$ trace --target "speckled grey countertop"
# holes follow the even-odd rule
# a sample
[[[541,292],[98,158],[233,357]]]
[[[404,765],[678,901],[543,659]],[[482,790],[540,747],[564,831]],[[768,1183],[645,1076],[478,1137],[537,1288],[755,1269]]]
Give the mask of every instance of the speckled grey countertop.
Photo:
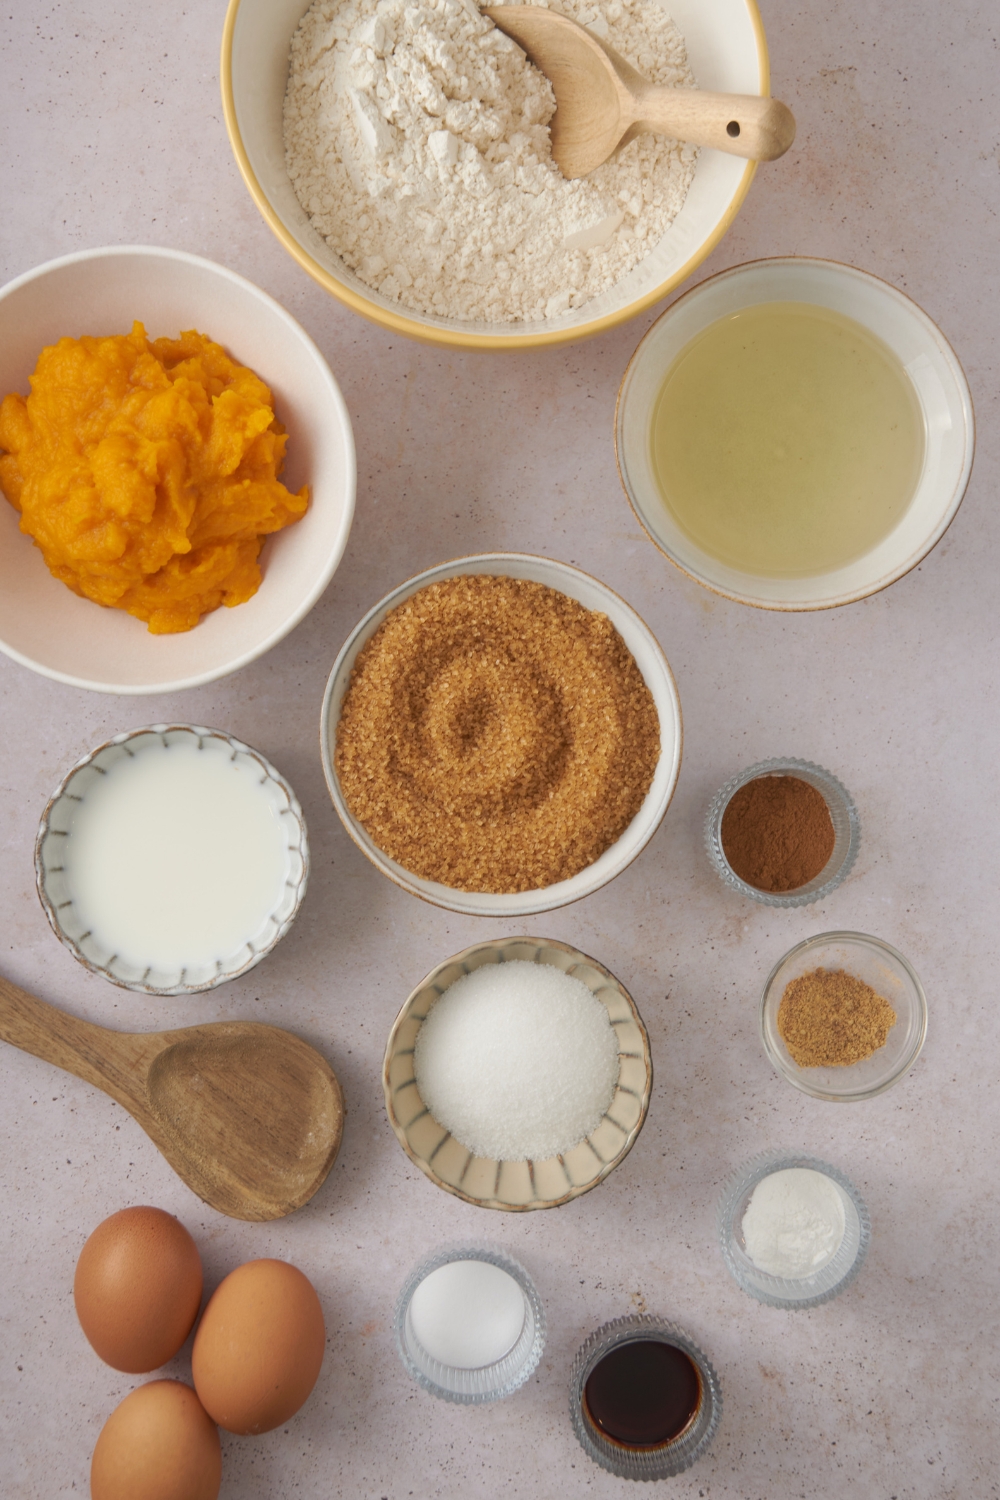
[[[506,357],[443,353],[382,333],[332,302],[287,257],[261,221],[238,175],[222,125],[217,69],[224,0],[157,5],[108,0],[10,1],[0,17],[0,281],[75,248],[140,241],[186,248],[233,266],[280,299],[318,341],[345,393],[359,448],[358,512],[344,565],[306,622],[263,660],[217,685],[162,699],[111,699],[60,687],[0,656],[0,972],[79,1015],[128,1029],[248,1016],[291,1027],[325,1050],[343,1082],[349,1112],[342,1154],[326,1186],[304,1211],[268,1227],[230,1221],[199,1204],[121,1109],[85,1085],[9,1048],[0,1057],[2,1290],[0,1490],[12,1498],[87,1494],[90,1452],[107,1414],[137,1381],[100,1365],[73,1316],[72,1273],[84,1237],[104,1216],[130,1203],[152,1202],[178,1214],[199,1241],[210,1286],[243,1259],[271,1254],[295,1261],[316,1283],[328,1318],[329,1352],[315,1395],[287,1428],[258,1439],[223,1438],[225,1500],[299,1495],[353,1500],[624,1495],[627,1486],[590,1465],[572,1436],[565,1393],[574,1349],[601,1321],[641,1308],[676,1319],[709,1351],[722,1377],[726,1409],[714,1448],[670,1493],[729,1500],[862,1495],[868,1500],[974,1500],[997,1494],[999,1022],[997,1000],[998,487],[997,390],[1000,141],[994,108],[999,17],[987,0],[841,0],[834,6],[765,0],[774,90],[796,110],[800,135],[788,158],[760,172],[735,226],[698,277],[758,255],[800,253],[844,259],[900,285],[938,321],[964,363],[978,408],[979,448],[971,486],[954,526],[921,567],[880,597],[826,614],[782,618],[726,603],[682,577],[640,536],[616,481],[611,422],[619,375],[650,318],[568,350]],[[649,1120],[631,1156],[599,1190],[553,1213],[489,1215],[435,1190],[404,1158],[385,1120],[378,1074],[386,1033],[407,992],[440,959],[498,928],[426,907],[383,880],[351,844],[332,812],[321,775],[317,731],[322,685],[349,628],[392,584],[446,556],[487,549],[534,550],[578,563],[619,590],[651,624],[675,669],[685,716],[685,763],[667,820],[643,856],[608,890],[522,929],[567,940],[602,959],[633,993],[650,1031],[656,1074]],[[104,736],[168,717],[216,725],[260,748],[293,782],[309,819],[315,872],[297,927],[254,973],[199,1000],[158,1002],[126,994],[83,972],[50,934],[33,889],[31,853],[39,813],[63,770]],[[829,927],[867,929],[902,949],[922,976],[931,1006],[928,1043],[911,1076],[863,1107],[825,1105],[799,1095],[772,1072],[756,1035],[756,999],[772,962],[797,939]],[[499,1242],[527,1264],[547,1308],[550,1338],[538,1375],[510,1401],[478,1410],[437,1403],[407,1380],[391,1344],[391,1304],[412,1263],[442,1243],[471,1237]],[[808,1313],[782,1314],[748,1300],[728,1278],[713,1238],[722,1179],[747,1156],[783,1145],[829,1158],[861,1187],[875,1226],[868,1266],[843,1298]],[[828,765],[856,798],[864,834],[857,870],[825,905],[775,914],[724,892],[701,851],[701,824],[711,794],[736,769],[779,753]],[[190,1378],[187,1349],[166,1372]]]

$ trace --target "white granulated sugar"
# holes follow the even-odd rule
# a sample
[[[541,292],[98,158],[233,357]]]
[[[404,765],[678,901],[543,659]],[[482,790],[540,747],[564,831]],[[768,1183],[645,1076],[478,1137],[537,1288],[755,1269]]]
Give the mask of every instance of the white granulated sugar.
[[[822,1173],[810,1168],[790,1168],[771,1173],[756,1185],[742,1220],[742,1227],[747,1254],[759,1270],[788,1279],[800,1279],[821,1269],[832,1260],[844,1238],[846,1222],[843,1200],[836,1183]]]
[[[315,0],[293,36],[284,117],[286,164],[295,192],[317,231],[365,284],[409,308],[452,318],[499,322],[541,320],[581,306],[625,276],[660,239],[684,202],[694,171],[696,148],[645,134],[586,178],[567,182],[551,159],[547,126],[556,106],[550,85],[514,43],[482,16],[473,0]],[[559,0],[549,7],[589,27],[656,84],[693,85],[682,38],[658,0]]]
[[[417,1034],[414,1063],[419,1094],[434,1118],[468,1149],[489,1160],[545,1160],[571,1148],[597,1127],[611,1102],[619,1074],[618,1042],[605,1007],[582,982],[549,965],[515,961],[483,966],[453,983],[435,1004]]]

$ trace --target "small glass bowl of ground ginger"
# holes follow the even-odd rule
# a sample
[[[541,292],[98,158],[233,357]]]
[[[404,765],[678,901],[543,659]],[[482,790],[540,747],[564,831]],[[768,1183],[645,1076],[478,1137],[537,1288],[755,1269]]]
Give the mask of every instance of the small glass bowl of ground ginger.
[[[922,1049],[927,1029],[927,1002],[921,983],[907,960],[896,949],[876,937],[856,932],[837,931],[820,934],[797,944],[779,960],[766,981],[760,1003],[759,1019],[762,1043],[775,1069],[798,1088],[818,1099],[851,1102],[871,1098],[892,1086],[912,1067]]]
[[[757,764],[729,779],[712,800],[705,826],[705,841],[709,859],[722,881],[731,889],[759,903],[775,907],[797,907],[825,898],[845,880],[856,860],[860,841],[860,825],[856,808],[845,788],[832,774],[816,764],[797,759],[775,758]]]

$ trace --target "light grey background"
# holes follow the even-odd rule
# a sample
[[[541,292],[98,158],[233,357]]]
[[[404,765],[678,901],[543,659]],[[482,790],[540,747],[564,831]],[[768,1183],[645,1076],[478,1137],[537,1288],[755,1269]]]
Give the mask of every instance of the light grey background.
[[[325,1050],[343,1082],[349,1111],[343,1151],[326,1186],[303,1212],[269,1227],[230,1222],[197,1202],[120,1107],[32,1058],[2,1048],[0,1443],[4,1495],[51,1498],[87,1492],[89,1456],[106,1415],[139,1380],[107,1370],[87,1346],[72,1311],[72,1270],[85,1237],[107,1213],[144,1201],[174,1211],[197,1237],[210,1287],[243,1259],[270,1254],[295,1261],[317,1285],[328,1320],[329,1351],[315,1395],[287,1428],[258,1439],[223,1438],[225,1499],[299,1495],[357,1500],[624,1494],[626,1486],[589,1464],[571,1434],[565,1393],[574,1349],[601,1321],[642,1307],[678,1320],[708,1349],[721,1375],[726,1406],[715,1448],[670,1493],[744,1500],[860,1494],[875,1500],[996,1496],[997,1314],[997,775],[997,208],[1000,195],[997,10],[984,0],[764,4],[775,91],[798,115],[799,139],[786,159],[761,169],[737,223],[699,276],[762,255],[800,253],[845,259],[906,289],[941,326],[965,364],[978,410],[979,446],[971,487],[951,531],[921,567],[882,596],[824,615],[778,617],[723,602],[682,577],[641,537],[616,481],[611,424],[618,379],[649,317],[594,342],[538,355],[451,355],[384,334],[330,301],[278,247],[243,188],[222,126],[217,63],[225,3],[7,2],[0,16],[0,280],[79,247],[148,241],[209,255],[257,281],[300,319],[331,362],[355,424],[359,463],[358,514],[343,567],[307,621],[265,659],[218,685],[158,700],[107,699],[51,684],[0,656],[0,972],[77,1014],[134,1030],[248,1015],[291,1027]],[[533,550],[580,564],[615,587],[653,627],[677,675],[687,736],[677,797],[652,845],[610,889],[521,930],[571,941],[604,961],[633,992],[650,1032],[657,1078],[648,1123],[628,1161],[596,1192],[553,1213],[488,1215],[435,1190],[405,1159],[386,1123],[378,1074],[388,1027],[408,992],[438,960],[499,928],[432,909],[398,891],[363,860],[335,819],[321,777],[317,729],[322,688],[338,647],[360,614],[403,577],[452,555],[489,548]],[[45,799],[68,765],[105,736],[162,717],[211,723],[259,747],[292,780],[308,816],[315,868],[295,929],[252,976],[191,1002],[142,1000],[85,974],[50,934],[33,890],[32,841]],[[771,1071],[756,1035],[756,999],[771,964],[799,938],[833,926],[871,931],[902,949],[923,979],[930,1002],[929,1042],[910,1077],[866,1106],[826,1106],[798,1094]],[[473,1410],[437,1403],[406,1380],[390,1341],[391,1304],[412,1263],[444,1242],[492,1238],[525,1261],[546,1304],[551,1336],[538,1376],[506,1404]],[[750,1302],[728,1278],[714,1241],[714,1208],[725,1175],[752,1153],[783,1145],[831,1159],[861,1187],[875,1226],[868,1267],[844,1298],[809,1313],[783,1314]],[[733,898],[716,882],[699,844],[708,799],[732,772],[775,753],[811,758],[835,771],[858,801],[864,838],[856,872],[826,905],[777,914]],[[190,1378],[187,1349],[166,1372]]]

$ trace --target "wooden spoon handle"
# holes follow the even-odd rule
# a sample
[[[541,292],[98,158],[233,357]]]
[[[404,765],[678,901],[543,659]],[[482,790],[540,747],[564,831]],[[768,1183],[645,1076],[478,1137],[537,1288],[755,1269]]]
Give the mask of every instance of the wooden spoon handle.
[[[146,1102],[145,1080],[151,1058],[163,1046],[158,1037],[114,1032],[77,1018],[40,1000],[0,976],[0,1039],[75,1075],[113,1097],[128,1109]]]
[[[774,160],[785,153],[794,140],[796,128],[794,116],[783,102],[770,98],[725,94],[651,85],[637,98],[635,109],[636,122],[629,135],[645,130],[694,144],[709,147],[752,160]]]

